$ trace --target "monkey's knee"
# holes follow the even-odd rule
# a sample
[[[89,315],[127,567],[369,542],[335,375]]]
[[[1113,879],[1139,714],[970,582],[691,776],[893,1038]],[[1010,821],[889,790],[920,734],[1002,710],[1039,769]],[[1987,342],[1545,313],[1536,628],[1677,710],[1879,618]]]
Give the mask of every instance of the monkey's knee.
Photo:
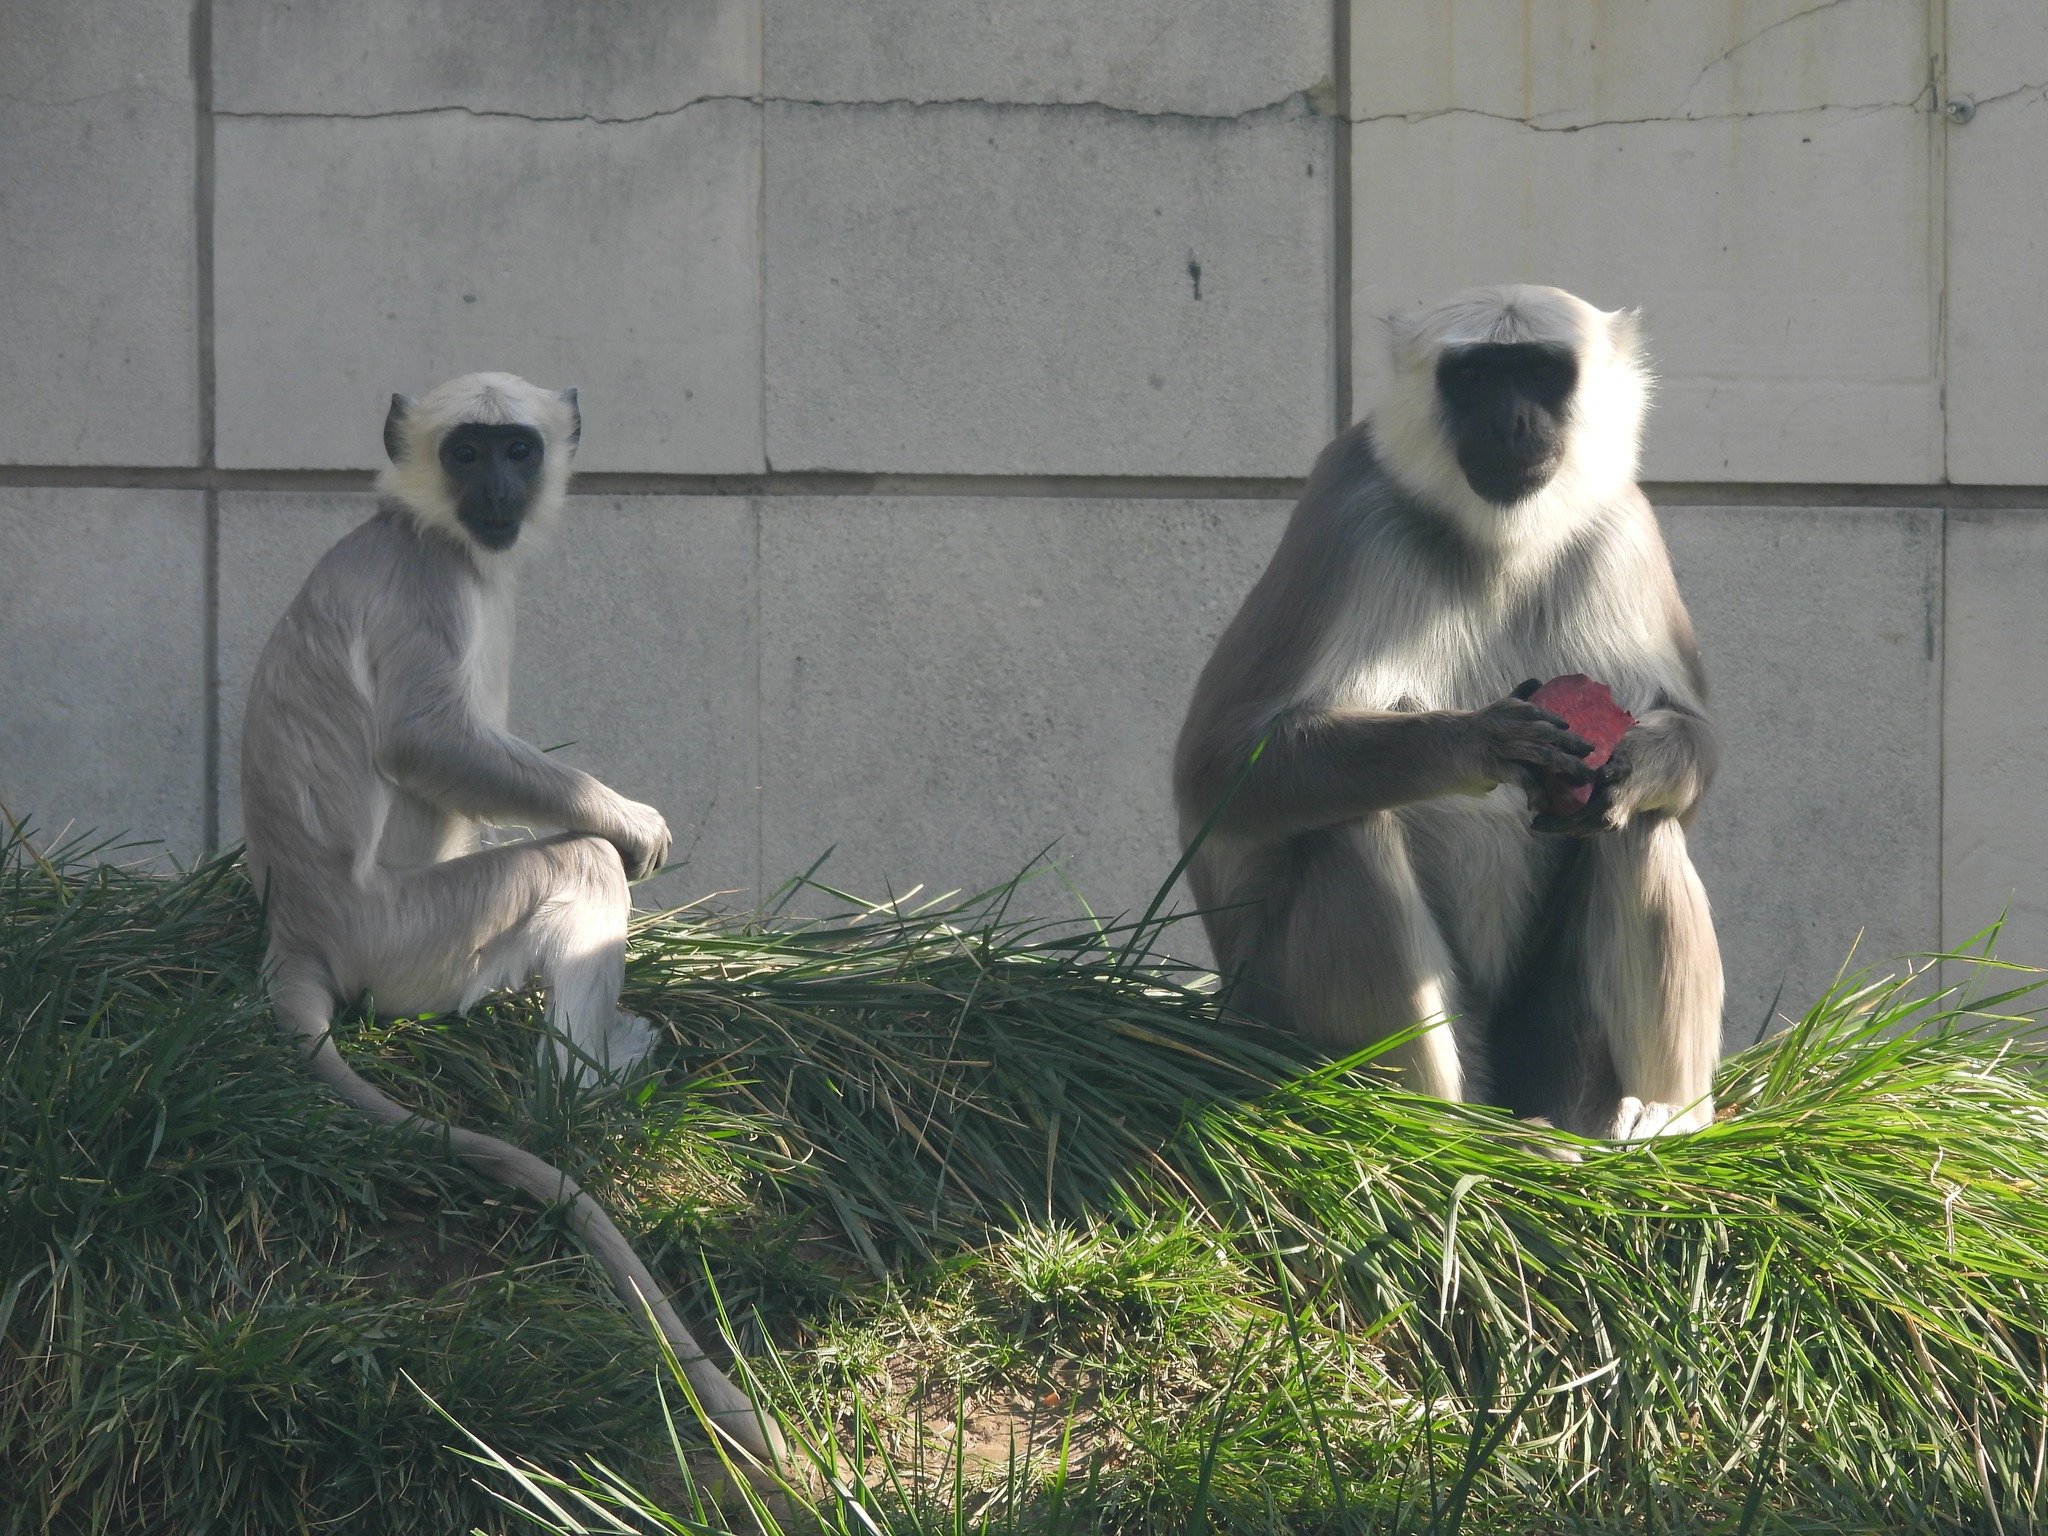
[[[619,1009],[631,894],[623,861],[613,844],[593,835],[573,834],[550,842],[547,853],[558,870],[558,890],[540,918],[540,967],[549,998],[548,1016],[551,1038],[541,1045],[541,1064],[569,1080],[618,1078],[649,1055],[656,1038],[651,1025]]]
[[[1583,977],[1588,1004],[1602,1034],[1612,1071],[1581,1103],[1586,1133],[1629,1141],[1703,1128],[1714,1120],[1713,1075],[1720,1052],[1724,981],[1721,959],[1708,903],[1677,822],[1665,821],[1634,827],[1597,869],[1596,898],[1589,908],[1575,970]]]
[[[600,909],[619,912],[622,922],[631,905],[630,887],[622,859],[614,844],[596,835],[566,834],[545,844],[565,894],[579,896]]]
[[[266,960],[266,989],[279,1029],[305,1052],[316,1051],[326,1037],[335,1006],[336,990],[329,968],[312,956],[273,953]]]
[[[1331,837],[1301,850],[1288,908],[1266,947],[1267,972],[1276,980],[1295,1028],[1325,1048],[1356,1049],[1420,1025],[1439,1025],[1456,1011],[1456,984],[1451,958],[1421,892],[1398,823],[1379,816],[1348,835]],[[1447,1030],[1420,1053],[1436,1061],[1450,1045]],[[1423,1091],[1441,1092],[1447,1084],[1437,1083]]]
[[[531,923],[544,969],[551,978],[565,971],[595,967],[614,972],[623,953],[631,908],[629,887],[620,854],[607,842],[592,836],[574,835],[546,845],[550,868],[549,887]]]
[[[552,840],[548,846],[558,849],[571,865],[608,884],[615,881],[621,885],[625,884],[625,869],[617,848],[605,838],[590,833],[569,833]]]
[[[1430,935],[1403,934],[1399,948],[1361,945],[1357,935],[1313,931],[1288,935],[1292,941],[1277,959],[1271,991],[1288,1026],[1311,1044],[1339,1056],[1412,1032],[1412,1037],[1382,1048],[1372,1059],[1374,1067],[1413,1092],[1457,1102],[1469,1096],[1474,1078],[1453,1023],[1452,985],[1448,957],[1431,953]]]

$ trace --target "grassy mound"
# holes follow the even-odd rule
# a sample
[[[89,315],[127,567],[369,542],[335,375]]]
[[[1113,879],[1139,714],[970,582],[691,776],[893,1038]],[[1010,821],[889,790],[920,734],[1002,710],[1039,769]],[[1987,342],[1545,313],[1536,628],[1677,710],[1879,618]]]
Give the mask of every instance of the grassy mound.
[[[0,1531],[208,1531],[802,1528],[862,1531],[2028,1530],[2048,1506],[2048,1089],[2009,1044],[2011,992],[1974,1005],[1903,979],[1841,985],[1791,1033],[1725,1064],[1722,1122],[1696,1136],[1559,1163],[1503,1116],[1413,1098],[1219,1020],[1197,977],[1147,959],[1152,934],[1031,931],[983,905],[801,926],[656,918],[635,939],[628,1002],[672,1027],[659,1075],[625,1093],[559,1098],[532,1086],[533,1000],[511,999],[464,1019],[343,1022],[343,1048],[407,1103],[516,1138],[564,1165],[609,1203],[692,1316],[758,1368],[808,1458],[776,1496],[707,1495],[687,1413],[635,1327],[553,1217],[466,1176],[426,1137],[394,1138],[353,1123],[296,1072],[256,992],[258,912],[226,860],[167,881],[32,856],[17,843],[0,860]]]

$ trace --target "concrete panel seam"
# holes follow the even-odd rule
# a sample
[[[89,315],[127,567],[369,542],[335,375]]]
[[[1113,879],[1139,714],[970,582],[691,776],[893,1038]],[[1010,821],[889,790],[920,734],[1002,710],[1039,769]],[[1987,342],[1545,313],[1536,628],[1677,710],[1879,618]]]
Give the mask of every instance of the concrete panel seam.
[[[202,834],[205,848],[212,850],[220,847],[222,726],[219,615],[220,492],[209,489],[204,496],[201,575],[202,587],[202,665],[201,686],[204,717],[202,731]]]
[[[807,470],[749,474],[701,474],[649,471],[591,471],[577,476],[572,495],[687,495],[1005,496],[1106,499],[1295,499],[1306,483],[1299,477],[1214,477],[1190,476],[899,474],[860,471]],[[256,492],[367,492],[374,488],[375,472],[363,470],[124,468],[0,465],[0,488],[210,489]]]
[[[1353,352],[1353,205],[1351,53],[1351,0],[1332,0],[1332,77],[1335,82],[1331,188],[1332,232],[1332,401],[1335,431],[1341,433],[1351,422],[1354,405]]]
[[[754,210],[755,214],[755,333],[758,372],[756,398],[763,470],[771,473],[774,467],[769,455],[768,198],[768,136],[764,125],[755,142]],[[764,4],[757,13],[755,76],[766,85],[768,12]],[[758,512],[755,542],[758,572]]]
[[[217,373],[214,223],[217,187],[213,102],[213,0],[196,0],[192,12],[191,57],[194,85],[195,135],[194,180],[195,319],[197,410],[202,471],[213,471],[217,457]],[[201,566],[201,667],[202,739],[201,832],[204,847],[212,851],[220,843],[221,731],[219,656],[219,489],[210,485],[204,491]]]
[[[211,469],[216,463],[216,396],[214,219],[216,202],[215,153],[212,76],[212,0],[197,0],[193,12],[191,40],[195,119],[194,210],[197,403],[201,467]]]
[[[765,581],[762,558],[763,509],[758,498],[750,502],[753,562],[751,760],[753,843],[752,889],[757,903],[765,903],[768,893],[765,888],[765,806],[763,758],[764,749],[763,662],[764,645],[763,596]]]
[[[749,474],[595,471],[577,477],[572,495],[937,497],[1074,498],[1093,500],[1294,500],[1307,483],[1298,477],[920,474],[807,470]],[[1933,509],[1955,512],[2048,511],[2048,485],[1981,485],[1814,482],[1644,482],[1641,488],[1659,506]],[[375,473],[367,470],[201,469],[176,466],[0,465],[0,488],[215,490],[225,492],[370,492]]]
[[[1936,737],[1934,801],[1934,851],[1935,909],[1938,926],[1936,948],[1944,951],[1960,937],[1951,931],[1949,876],[1947,857],[1949,731],[1948,727],[1949,665],[1948,629],[1950,610],[1948,592],[1951,516],[1939,512],[1939,534],[1936,545],[1937,570],[1934,583],[1939,603],[1939,650],[1935,660],[1934,678]]]
[[[1951,190],[1948,161],[1948,135],[1935,132],[1930,143],[1934,184],[1930,201],[1933,228],[1928,232],[1934,321],[1932,372],[1935,379],[1940,472],[1946,477],[1952,472],[1952,428],[1949,397],[1949,358],[1951,318],[1949,299],[1950,278],[1948,248],[1952,223]],[[1947,97],[1946,62],[1948,57],[1946,7],[1944,2],[1930,21],[1936,33],[1929,65],[1937,101]]]

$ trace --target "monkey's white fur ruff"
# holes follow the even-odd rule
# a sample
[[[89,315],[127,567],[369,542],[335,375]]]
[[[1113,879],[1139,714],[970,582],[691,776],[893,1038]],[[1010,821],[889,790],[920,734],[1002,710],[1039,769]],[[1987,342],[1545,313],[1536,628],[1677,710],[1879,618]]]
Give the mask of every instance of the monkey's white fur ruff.
[[[1562,289],[1531,285],[1504,285],[1470,290],[1426,311],[1388,319],[1395,376],[1387,397],[1371,417],[1383,462],[1398,481],[1453,519],[1469,538],[1537,563],[1581,527],[1583,511],[1609,503],[1635,480],[1642,423],[1653,381],[1641,355],[1638,314],[1630,309],[1604,312]],[[1527,500],[1503,509],[1473,491],[1439,422],[1434,366],[1447,347],[1485,344],[1549,343],[1573,349],[1580,365],[1565,459],[1552,479]]]
[[[404,504],[422,523],[454,539],[476,559],[490,555],[462,531],[450,487],[434,450],[452,428],[461,424],[522,425],[534,428],[553,449],[543,460],[539,485],[524,520],[520,541],[512,548],[530,554],[535,538],[548,532],[559,518],[571,471],[579,418],[570,393],[545,390],[513,374],[480,371],[442,383],[417,400],[408,400],[400,432],[403,447],[400,456],[385,466],[376,481],[379,492]]]

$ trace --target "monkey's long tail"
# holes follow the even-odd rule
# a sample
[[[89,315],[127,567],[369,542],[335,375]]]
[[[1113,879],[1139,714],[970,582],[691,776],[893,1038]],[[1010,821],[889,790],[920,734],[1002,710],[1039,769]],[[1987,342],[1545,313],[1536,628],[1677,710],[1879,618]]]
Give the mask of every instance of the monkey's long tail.
[[[416,1127],[445,1137],[455,1156],[479,1172],[547,1203],[563,1203],[576,1235],[604,1267],[616,1292],[637,1316],[649,1313],[678,1359],[709,1420],[756,1457],[776,1461],[786,1453],[777,1425],[712,1363],[612,1219],[573,1179],[541,1158],[496,1137],[440,1122],[402,1107],[359,1076],[339,1053],[331,1038],[332,1007],[321,989],[274,985],[272,994],[279,1027],[299,1048],[311,1072],[353,1108],[375,1122],[392,1127]]]

